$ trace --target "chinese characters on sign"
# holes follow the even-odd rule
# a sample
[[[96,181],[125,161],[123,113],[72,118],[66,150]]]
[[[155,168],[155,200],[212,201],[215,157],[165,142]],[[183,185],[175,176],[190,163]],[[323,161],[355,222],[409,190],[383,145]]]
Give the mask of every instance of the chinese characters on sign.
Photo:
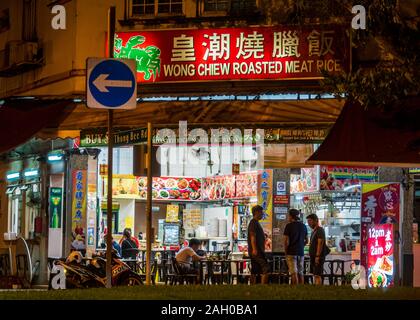
[[[264,231],[266,237],[266,241],[272,242],[272,225],[273,203],[273,169],[266,169],[258,172],[258,179],[257,177],[258,184],[258,188],[257,192],[258,196],[258,203],[263,209],[263,218],[259,221]],[[266,248],[267,251],[267,245]]]
[[[368,283],[369,287],[389,287],[393,285],[394,257],[393,254],[393,228],[392,224],[375,225],[368,228],[368,255],[367,253],[368,261],[367,265],[368,275]]]
[[[373,277],[373,280],[369,278],[369,285],[374,286],[388,286],[392,284],[392,269],[391,270],[391,275],[384,273],[384,271],[373,267],[372,256],[384,255],[380,263],[392,264],[392,257],[388,257],[389,253],[393,246],[392,237],[392,232],[393,224],[399,224],[400,206],[400,183],[362,183],[362,190],[361,225],[361,263],[368,272],[368,277]],[[384,238],[384,243],[378,247],[376,241],[379,236]],[[372,246],[372,238],[376,239]],[[388,228],[391,232],[388,236]],[[383,283],[378,283],[378,281],[383,281]]]
[[[86,219],[86,192],[87,170],[74,170],[72,173],[73,182],[73,186],[72,217],[72,231],[76,235],[80,235],[83,237],[85,236],[84,232],[84,228]]]
[[[335,25],[321,26],[317,25],[298,29],[291,27],[258,27],[236,28],[175,30],[120,32],[116,34],[114,48],[114,58],[128,58],[137,60],[137,82],[207,81],[220,80],[264,79],[295,79],[322,78],[322,70],[334,73],[349,69],[350,63],[350,42],[345,29],[341,26]]]

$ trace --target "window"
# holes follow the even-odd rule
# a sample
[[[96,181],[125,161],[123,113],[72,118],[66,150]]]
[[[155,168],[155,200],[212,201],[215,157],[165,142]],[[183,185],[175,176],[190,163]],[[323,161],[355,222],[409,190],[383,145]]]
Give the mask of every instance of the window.
[[[162,14],[165,15],[172,14],[170,15],[177,14],[183,14],[183,0],[132,0],[131,11],[131,16],[141,16],[150,15],[154,16]]]
[[[228,11],[229,7],[229,0],[205,0],[204,3],[204,11]]]
[[[155,13],[155,0],[133,0],[132,3],[132,15],[154,15]]]

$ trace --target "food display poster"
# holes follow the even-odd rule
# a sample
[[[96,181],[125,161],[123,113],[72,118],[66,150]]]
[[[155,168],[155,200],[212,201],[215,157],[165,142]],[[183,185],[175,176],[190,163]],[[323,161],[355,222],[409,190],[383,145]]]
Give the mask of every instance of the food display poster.
[[[401,187],[399,183],[362,183],[361,212],[361,263],[368,271],[368,246],[369,230],[373,225],[394,224],[399,224],[400,215]]]
[[[203,184],[202,188],[203,196],[203,200],[217,200],[233,198],[235,197],[235,175],[227,175],[225,176],[218,176],[203,178]]]
[[[301,173],[298,175],[292,174],[290,184],[290,194],[299,193],[314,192],[318,191],[318,165],[310,168],[301,168]]]
[[[165,221],[169,223],[177,223],[179,219],[178,220],[179,212],[179,206],[177,205],[167,205],[166,219]]]
[[[152,196],[153,200],[166,200],[195,201],[206,200],[204,201],[228,199],[236,199],[252,197],[257,197],[257,171],[253,172],[247,172],[236,175],[217,176],[204,178],[176,177],[154,177],[152,187]],[[137,177],[129,175],[114,175],[113,180],[113,196],[116,198],[139,199],[147,199],[147,177]],[[103,190],[106,192],[107,177],[104,177],[105,184]]]
[[[368,283],[369,287],[389,287],[393,286],[394,257],[393,254],[393,224],[383,224],[379,225],[375,224],[368,228],[368,252],[367,256],[368,278]]]
[[[201,199],[201,179],[197,178],[188,178],[184,177],[180,178],[176,177],[154,177],[152,185],[152,199],[157,200],[182,200],[186,201],[199,200]],[[136,177],[137,184],[138,188],[138,194],[140,199],[147,199],[147,177]]]
[[[271,251],[271,247],[272,237],[272,226],[273,204],[273,169],[266,169],[258,171],[258,203],[263,209],[263,218],[259,221],[264,231],[266,239],[266,251]]]
[[[339,191],[346,190],[354,185],[355,191],[360,191],[360,187],[355,187],[363,182],[373,182],[377,181],[377,168],[365,166],[361,167],[337,166],[320,166],[320,190],[328,190]]]

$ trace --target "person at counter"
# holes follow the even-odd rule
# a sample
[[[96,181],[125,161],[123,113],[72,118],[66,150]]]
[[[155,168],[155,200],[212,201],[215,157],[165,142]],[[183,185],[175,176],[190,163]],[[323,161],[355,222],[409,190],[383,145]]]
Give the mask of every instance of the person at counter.
[[[309,226],[313,230],[311,235],[309,251],[310,259],[310,270],[314,277],[314,283],[317,285],[321,285],[324,265],[326,255],[328,255],[330,251],[326,244],[326,238],[324,229],[319,225],[319,220],[317,214],[311,214],[306,217]]]
[[[287,264],[291,278],[292,285],[300,284],[304,284],[304,246],[308,243],[307,232],[306,226],[301,222],[299,217],[301,213],[296,209],[290,209],[289,211],[288,218],[289,222],[286,226],[284,232],[284,244]]]
[[[181,269],[181,272],[187,274],[191,274],[195,273],[198,274],[199,270],[193,267],[191,262],[196,261],[204,260],[206,256],[201,256],[197,254],[201,243],[198,239],[193,238],[189,240],[189,245],[184,247],[176,254],[175,258]]]
[[[265,235],[262,227],[258,221],[262,219],[263,213],[263,208],[259,205],[255,205],[252,209],[253,218],[251,220],[248,226],[248,249],[249,255],[251,259],[251,284],[257,284],[257,276],[261,275],[261,284],[267,284],[269,276],[270,268],[265,255]]]

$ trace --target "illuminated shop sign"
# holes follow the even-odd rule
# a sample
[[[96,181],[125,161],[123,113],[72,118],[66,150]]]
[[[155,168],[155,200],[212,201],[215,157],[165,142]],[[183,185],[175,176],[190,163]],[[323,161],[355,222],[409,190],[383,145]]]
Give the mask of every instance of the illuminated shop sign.
[[[238,28],[200,29],[190,29],[122,32],[116,33],[114,45],[114,57],[119,58],[137,59],[137,82],[145,82],[211,81],[222,80],[257,80],[266,79],[277,80],[320,79],[324,70],[333,73],[337,73],[343,70],[349,70],[350,62],[350,42],[344,27],[336,25],[318,25],[301,28],[294,26],[254,27]]]

